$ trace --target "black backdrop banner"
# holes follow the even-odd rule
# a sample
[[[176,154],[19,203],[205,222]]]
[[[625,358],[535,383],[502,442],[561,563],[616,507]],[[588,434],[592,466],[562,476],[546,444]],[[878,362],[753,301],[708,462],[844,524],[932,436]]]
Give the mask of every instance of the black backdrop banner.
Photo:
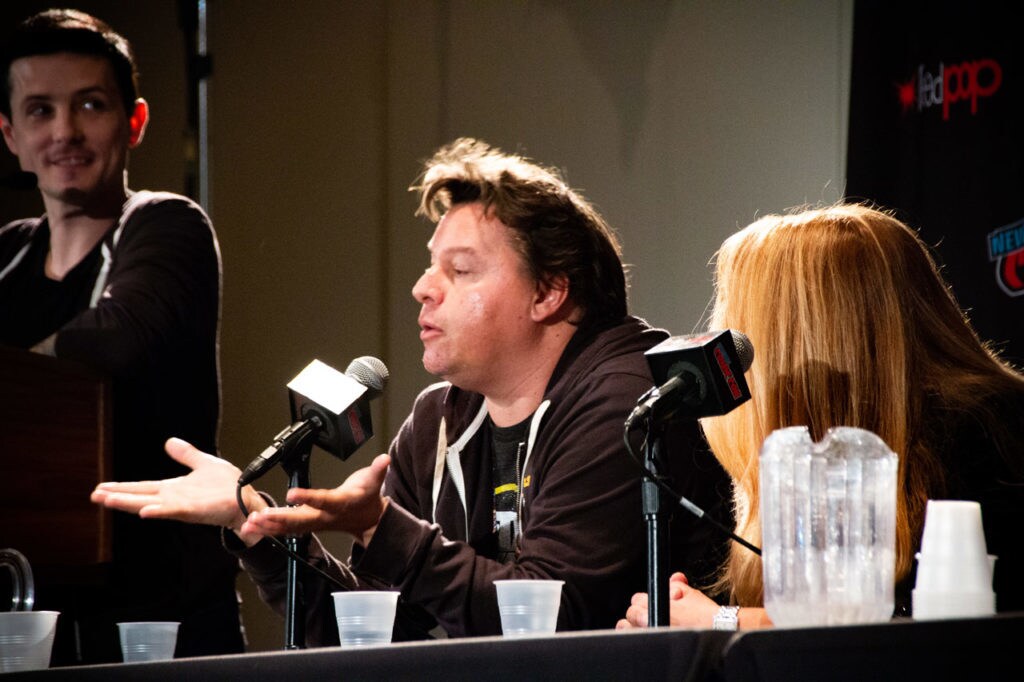
[[[855,2],[848,148],[847,197],[856,200],[869,200],[894,211],[930,244],[961,306],[966,309],[978,333],[1019,367],[1024,366],[1024,69],[1024,36],[1016,2],[883,2],[859,0]]]

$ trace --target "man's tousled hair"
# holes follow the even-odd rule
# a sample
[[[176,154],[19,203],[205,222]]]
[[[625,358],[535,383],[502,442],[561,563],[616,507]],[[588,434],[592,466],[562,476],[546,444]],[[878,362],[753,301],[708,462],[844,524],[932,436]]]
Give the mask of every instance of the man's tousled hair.
[[[508,154],[481,141],[469,138],[460,138],[438,150],[427,162],[419,182],[409,189],[421,193],[417,214],[436,221],[454,205],[479,202],[487,215],[495,218],[511,230],[513,241],[534,281],[549,284],[557,277],[565,277],[569,286],[569,298],[584,312],[578,322],[581,327],[599,326],[619,320],[627,314],[627,286],[620,245],[613,231],[592,205],[567,185],[558,172],[518,155]]]

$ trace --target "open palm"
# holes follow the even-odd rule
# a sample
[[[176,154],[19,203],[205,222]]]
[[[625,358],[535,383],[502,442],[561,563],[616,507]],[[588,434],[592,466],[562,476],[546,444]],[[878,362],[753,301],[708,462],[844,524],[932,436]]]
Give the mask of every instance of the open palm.
[[[165,449],[172,458],[193,470],[185,476],[161,480],[126,482],[105,482],[98,485],[91,495],[91,500],[108,508],[137,514],[143,518],[155,518],[222,526],[239,529],[244,520],[236,500],[236,486],[240,470],[226,460],[203,452],[183,440],[171,438],[166,442]],[[261,497],[250,488],[244,492],[246,503],[256,510],[265,505]]]

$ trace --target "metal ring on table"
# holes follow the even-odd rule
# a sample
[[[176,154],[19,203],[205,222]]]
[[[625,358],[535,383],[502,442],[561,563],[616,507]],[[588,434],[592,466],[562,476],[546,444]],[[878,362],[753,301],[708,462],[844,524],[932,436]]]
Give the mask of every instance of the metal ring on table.
[[[12,594],[11,611],[32,611],[34,607],[34,581],[31,567],[26,557],[15,548],[0,549],[0,565],[8,568],[12,577]]]

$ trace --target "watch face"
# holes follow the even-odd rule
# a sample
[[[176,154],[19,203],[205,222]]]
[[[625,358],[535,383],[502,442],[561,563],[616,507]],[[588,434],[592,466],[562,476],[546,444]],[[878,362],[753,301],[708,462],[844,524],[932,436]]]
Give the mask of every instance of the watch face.
[[[713,629],[718,630],[738,630],[738,616],[739,606],[721,606],[713,619]]]

